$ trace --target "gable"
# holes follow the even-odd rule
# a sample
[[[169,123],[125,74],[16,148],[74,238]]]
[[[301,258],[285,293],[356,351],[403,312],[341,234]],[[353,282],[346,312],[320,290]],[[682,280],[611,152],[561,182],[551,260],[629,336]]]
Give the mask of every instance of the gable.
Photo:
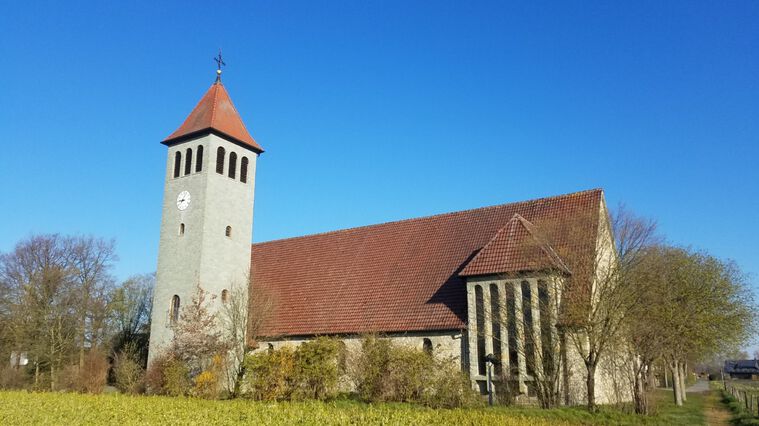
[[[461,272],[486,244],[517,214],[539,227],[543,223],[552,223],[545,229],[556,242],[551,245],[558,250],[593,250],[596,241],[598,212],[603,193],[598,189],[572,194],[331,232],[307,236],[254,244],[251,253],[251,288],[259,288],[269,293],[275,305],[273,314],[265,320],[261,335],[266,337],[327,334],[355,334],[375,332],[401,332],[463,329],[466,325],[466,291]],[[574,234],[560,226],[579,216],[594,218],[588,233]]]

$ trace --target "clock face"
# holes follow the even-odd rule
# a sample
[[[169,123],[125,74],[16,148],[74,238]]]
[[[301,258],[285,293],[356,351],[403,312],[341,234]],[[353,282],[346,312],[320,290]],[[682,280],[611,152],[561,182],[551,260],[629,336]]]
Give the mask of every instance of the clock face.
[[[177,203],[177,208],[182,211],[186,209],[189,205],[191,200],[191,196],[189,192],[187,191],[183,191],[178,194],[176,205]]]

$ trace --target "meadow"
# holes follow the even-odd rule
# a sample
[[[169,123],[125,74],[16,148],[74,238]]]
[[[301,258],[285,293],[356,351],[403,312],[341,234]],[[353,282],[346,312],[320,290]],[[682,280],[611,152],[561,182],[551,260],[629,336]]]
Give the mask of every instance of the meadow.
[[[69,393],[40,393],[21,391],[2,391],[0,395],[0,425],[95,425],[100,424],[139,425],[150,424],[229,425],[255,422],[262,425],[302,424],[309,425],[401,425],[407,424],[448,425],[550,425],[554,426],[587,424],[652,425],[696,425],[704,423],[702,395],[691,394],[685,406],[677,408],[669,401],[672,392],[659,391],[656,396],[657,414],[644,417],[605,407],[598,414],[591,414],[580,407],[569,407],[550,410],[510,407],[455,409],[432,409],[401,403],[368,404],[347,400],[296,402],[257,402],[239,399],[226,401],[157,396],[97,395]]]

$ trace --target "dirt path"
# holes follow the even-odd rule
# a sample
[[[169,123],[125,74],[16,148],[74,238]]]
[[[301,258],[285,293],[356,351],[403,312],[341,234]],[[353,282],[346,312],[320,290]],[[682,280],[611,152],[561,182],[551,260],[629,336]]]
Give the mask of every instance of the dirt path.
[[[731,414],[722,402],[718,391],[707,391],[703,392],[704,397],[704,413],[706,425],[713,426],[729,426],[730,422]]]

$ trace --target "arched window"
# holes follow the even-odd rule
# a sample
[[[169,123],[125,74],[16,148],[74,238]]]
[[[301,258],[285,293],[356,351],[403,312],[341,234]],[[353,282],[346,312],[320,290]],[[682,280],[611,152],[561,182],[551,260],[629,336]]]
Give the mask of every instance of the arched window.
[[[225,150],[223,147],[219,147],[217,150],[216,165],[216,172],[220,174],[224,173]]]
[[[515,284],[512,282],[506,282],[506,324],[508,336],[508,355],[510,370],[511,368],[510,374],[515,375],[519,374],[519,363],[517,339],[517,316],[519,313],[516,308],[515,300]]]
[[[424,338],[423,341],[423,349],[426,354],[431,355],[433,354],[433,348],[431,340],[428,338]]]
[[[248,158],[246,157],[242,157],[240,167],[240,181],[246,184],[247,180],[248,162]]]
[[[229,177],[234,179],[236,175],[237,156],[235,152],[230,152],[229,159],[229,166],[228,175]]]
[[[274,349],[274,347],[272,343],[268,343],[267,349],[270,354],[273,353]]]
[[[221,291],[221,301],[226,304],[229,300],[229,296],[227,288]]]
[[[500,361],[502,356],[501,351],[501,302],[499,289],[497,284],[491,282],[490,287],[490,303],[492,339],[493,353],[495,358]],[[499,362],[494,365],[495,374],[498,376],[502,375],[501,363]]]
[[[173,295],[172,300],[170,311],[170,320],[172,324],[174,324],[178,321],[179,317],[180,303],[180,299],[178,295]]]
[[[203,156],[203,146],[201,145],[197,147],[196,161],[196,165],[195,172],[201,172],[202,170]]]
[[[232,227],[231,226],[227,226],[225,230],[225,236],[227,237],[231,237],[232,229]]]
[[[553,313],[550,308],[549,291],[548,284],[542,280],[538,280],[538,295],[540,318],[541,343],[543,359],[543,369],[549,378],[554,371],[554,365],[557,365],[554,361],[554,345],[552,333],[552,326],[551,322],[553,317]]]
[[[175,178],[179,177],[181,169],[181,152],[177,151],[175,154],[174,169],[174,178]]]
[[[477,340],[476,338],[477,352],[477,357],[478,373],[482,375],[486,374],[486,364],[485,360],[486,354],[485,334],[484,323],[485,317],[483,295],[483,288],[479,285],[475,285],[475,300],[476,320]]]
[[[187,175],[191,173],[192,169],[192,149],[187,147],[186,154],[184,171],[184,175]]]
[[[522,299],[522,308],[524,328],[524,341],[525,363],[528,376],[529,375],[534,375],[535,367],[534,338],[535,337],[534,333],[532,311],[532,293],[530,283],[527,281],[521,281]]]
[[[185,231],[185,224],[183,223],[181,223],[179,229],[179,234],[180,236],[184,235]]]

